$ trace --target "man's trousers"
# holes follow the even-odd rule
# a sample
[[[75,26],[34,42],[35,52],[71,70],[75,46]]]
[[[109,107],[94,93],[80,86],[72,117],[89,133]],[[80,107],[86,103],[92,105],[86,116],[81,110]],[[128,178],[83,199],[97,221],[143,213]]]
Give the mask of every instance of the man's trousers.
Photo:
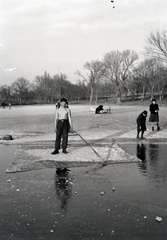
[[[57,152],[60,148],[61,140],[62,137],[62,148],[64,151],[67,147],[68,139],[69,123],[68,120],[64,119],[66,120],[58,120],[57,125],[56,139],[55,142],[55,149]]]

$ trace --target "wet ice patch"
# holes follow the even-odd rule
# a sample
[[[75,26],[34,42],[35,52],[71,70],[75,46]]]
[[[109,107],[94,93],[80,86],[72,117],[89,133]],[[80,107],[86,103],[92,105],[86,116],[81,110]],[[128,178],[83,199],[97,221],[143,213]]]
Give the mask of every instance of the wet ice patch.
[[[83,164],[95,164],[93,163],[103,164],[104,160],[108,164],[112,163],[127,162],[136,162],[140,161],[138,158],[127,153],[116,144],[109,146],[92,146],[95,150],[99,155],[99,156],[88,146],[72,147],[68,149],[69,153],[64,155],[60,150],[60,154],[54,155],[51,154],[52,149],[35,148],[30,146],[25,148],[21,146],[16,152],[14,157],[14,161],[10,164],[8,169],[6,171],[7,173],[21,171],[25,171],[39,169],[43,168],[64,167],[79,166],[83,166]]]

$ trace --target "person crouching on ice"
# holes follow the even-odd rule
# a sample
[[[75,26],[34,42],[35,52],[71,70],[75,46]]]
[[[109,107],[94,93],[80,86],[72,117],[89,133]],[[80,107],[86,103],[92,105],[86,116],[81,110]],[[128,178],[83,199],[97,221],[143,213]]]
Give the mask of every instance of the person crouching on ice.
[[[68,103],[66,98],[62,98],[60,101],[60,106],[57,110],[56,108],[55,123],[55,129],[56,135],[55,146],[55,150],[50,154],[58,154],[59,152],[61,141],[61,137],[62,139],[62,147],[63,151],[62,152],[66,154],[68,153],[66,149],[67,149],[68,138],[68,134],[69,130],[72,130],[72,123],[71,112],[69,108],[67,107],[68,105]]]
[[[104,110],[103,107],[103,105],[100,105],[96,108],[95,113],[96,114],[102,114]]]
[[[143,135],[144,135],[145,130],[146,132],[146,122],[147,112],[145,109],[140,115],[139,113],[139,117],[138,115],[136,122],[137,122],[137,139],[139,139],[139,135],[141,131],[141,139],[144,139]]]

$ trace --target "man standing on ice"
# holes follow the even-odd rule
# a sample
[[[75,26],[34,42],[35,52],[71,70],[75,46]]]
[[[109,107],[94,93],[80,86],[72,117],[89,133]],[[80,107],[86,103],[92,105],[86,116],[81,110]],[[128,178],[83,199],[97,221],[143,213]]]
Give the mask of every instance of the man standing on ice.
[[[66,106],[68,106],[68,102],[66,98],[62,98],[60,101],[60,106],[57,110],[56,108],[55,123],[55,129],[56,135],[55,146],[55,150],[50,154],[58,154],[59,152],[61,141],[61,137],[62,139],[62,151],[65,155],[66,154],[68,153],[66,149],[67,149],[68,138],[68,134],[69,130],[72,130],[72,123],[71,112],[69,108]]]

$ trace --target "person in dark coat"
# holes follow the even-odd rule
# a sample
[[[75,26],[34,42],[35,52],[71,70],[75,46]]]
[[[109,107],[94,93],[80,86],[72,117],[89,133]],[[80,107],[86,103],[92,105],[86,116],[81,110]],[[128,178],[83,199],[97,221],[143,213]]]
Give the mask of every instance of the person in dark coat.
[[[154,126],[155,122],[157,126],[157,131],[161,130],[160,129],[159,124],[159,115],[158,111],[159,113],[159,108],[158,104],[157,104],[155,99],[152,99],[151,103],[149,107],[150,113],[149,122],[153,123],[152,124],[152,131],[154,131]]]
[[[95,114],[99,114],[103,113],[103,109],[104,111],[103,106],[104,105],[100,105],[96,108],[95,113]]]
[[[145,109],[140,115],[139,113],[139,117],[138,115],[136,122],[137,122],[137,137],[139,140],[139,135],[141,131],[141,139],[144,139],[143,135],[144,135],[145,130],[146,132],[146,122],[147,112]]]

